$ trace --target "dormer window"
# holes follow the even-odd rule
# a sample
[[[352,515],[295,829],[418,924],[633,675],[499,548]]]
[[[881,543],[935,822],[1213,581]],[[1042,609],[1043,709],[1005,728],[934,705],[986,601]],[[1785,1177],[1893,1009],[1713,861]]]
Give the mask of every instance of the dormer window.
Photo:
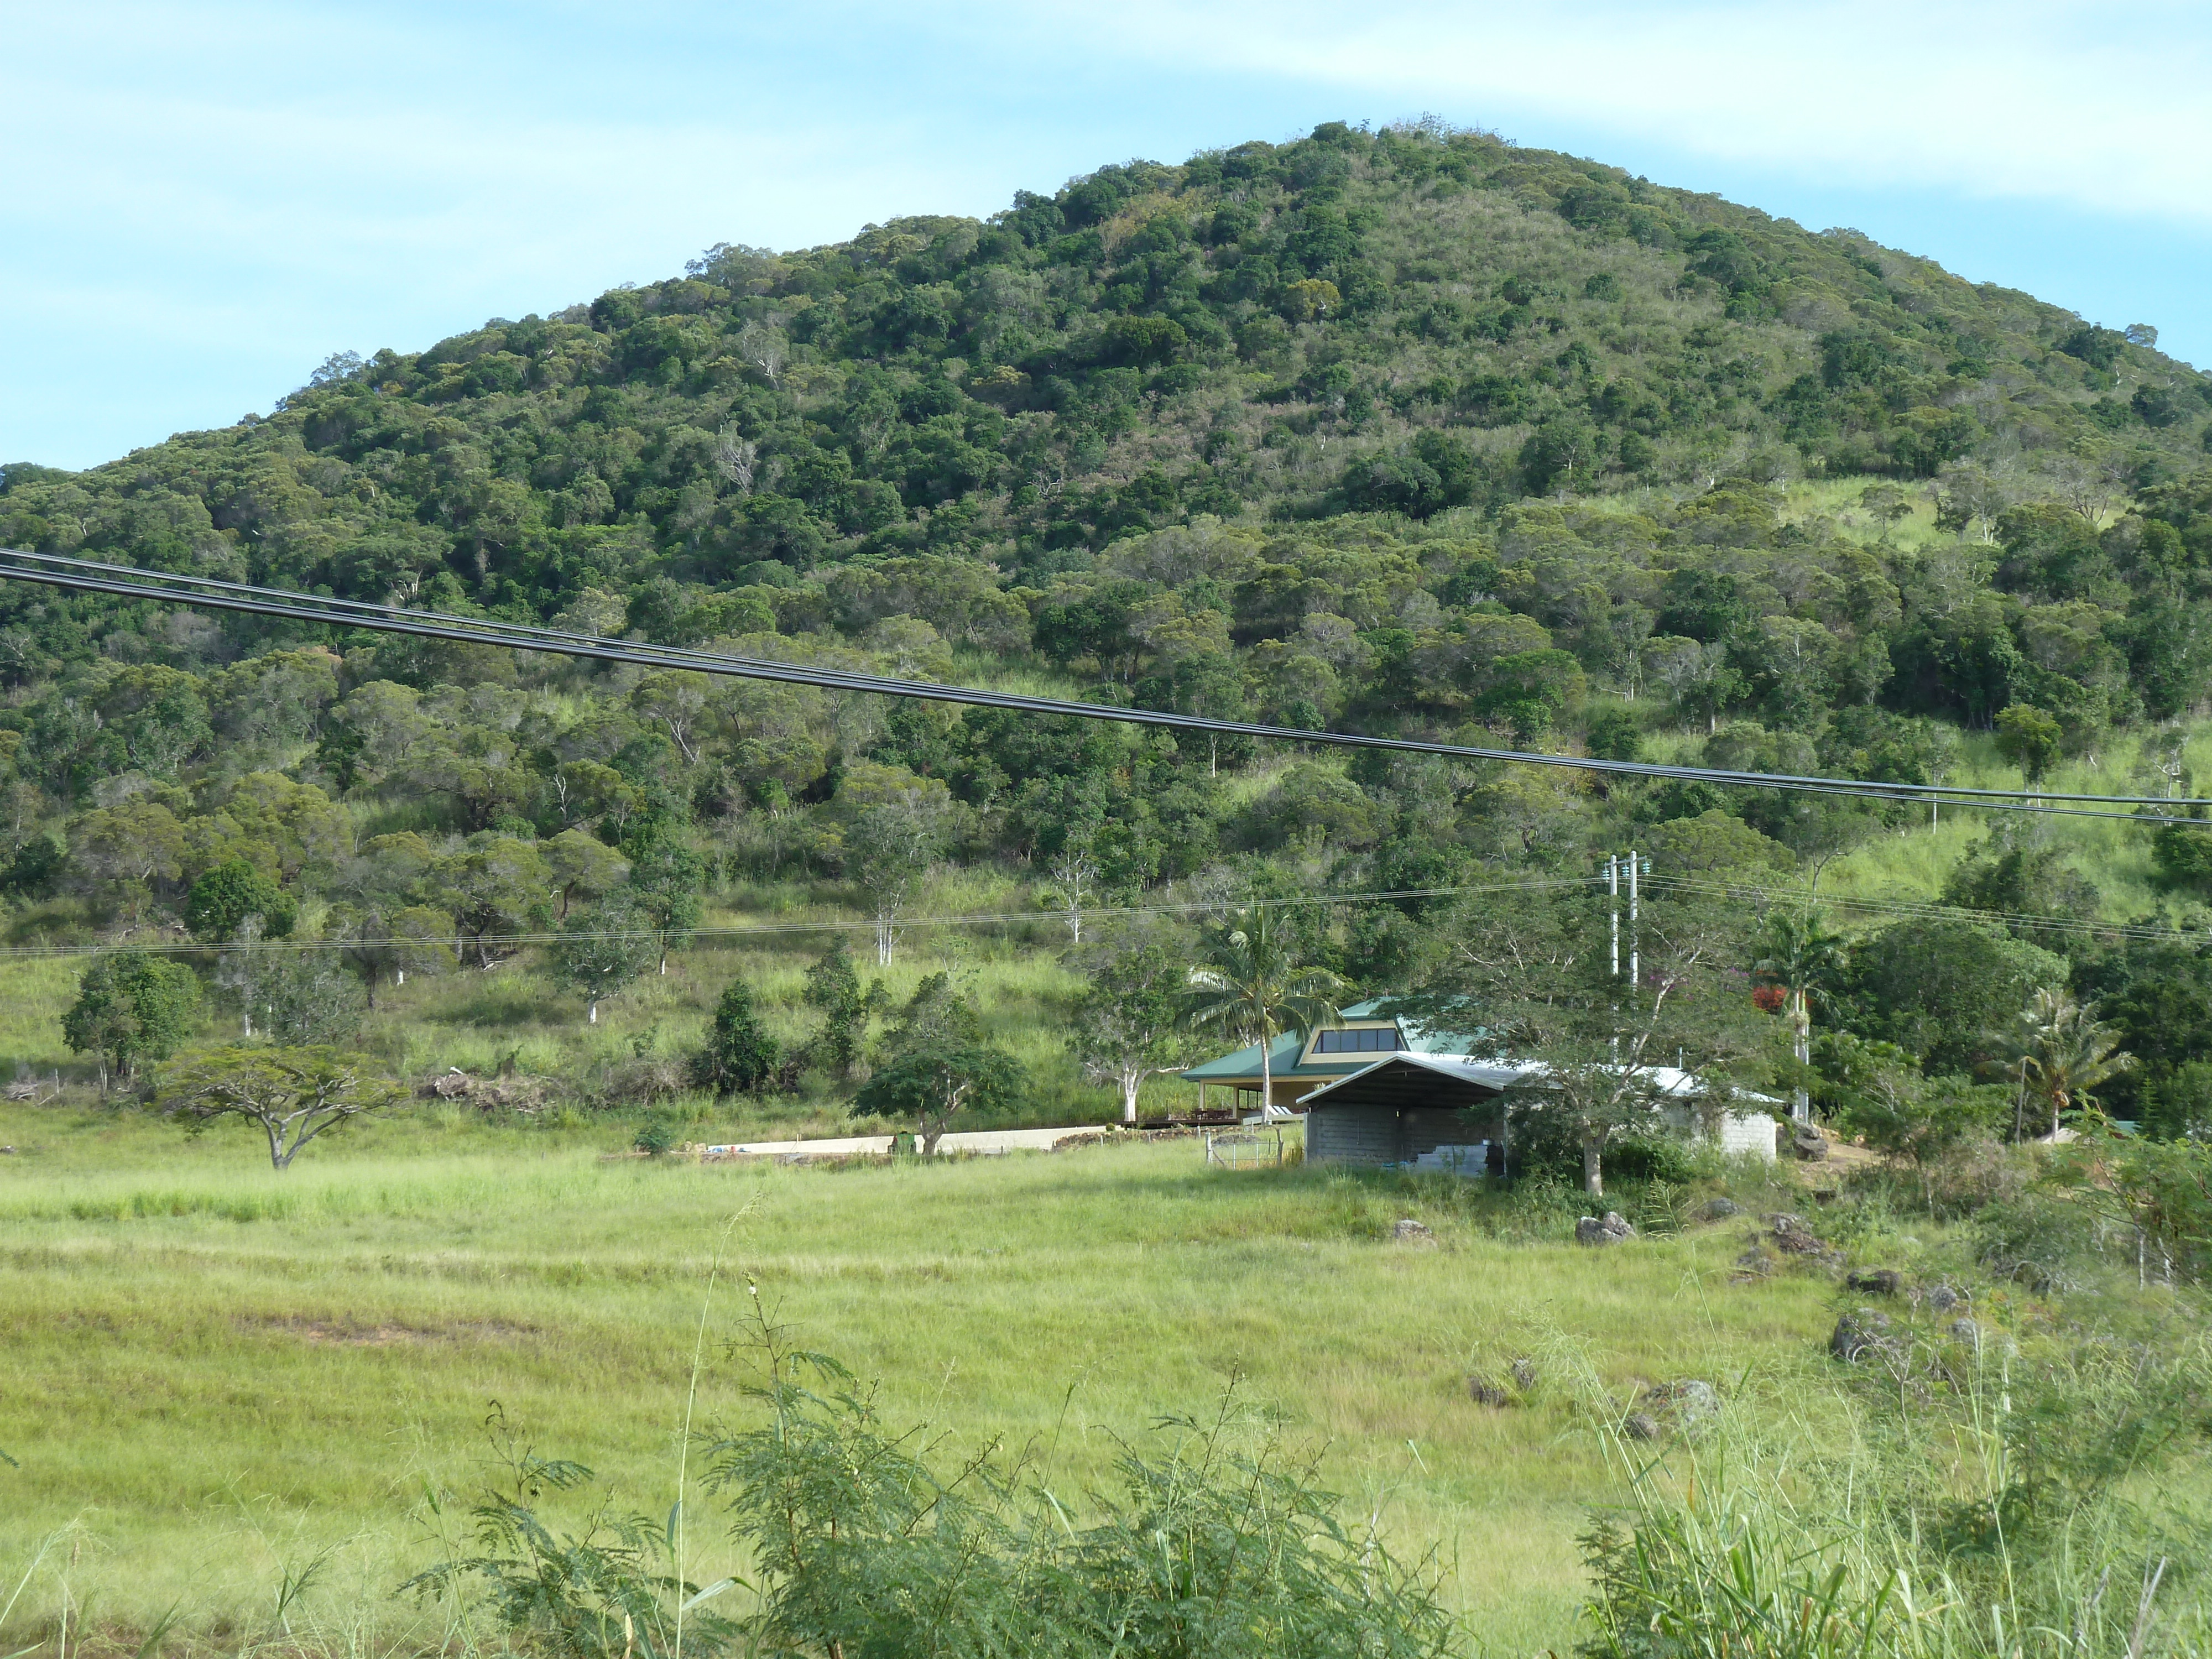
[[[1394,1026],[1372,1028],[1325,1030],[1318,1033],[1313,1053],[1317,1054],[1366,1054],[1399,1051],[1402,1046],[1397,1029]]]

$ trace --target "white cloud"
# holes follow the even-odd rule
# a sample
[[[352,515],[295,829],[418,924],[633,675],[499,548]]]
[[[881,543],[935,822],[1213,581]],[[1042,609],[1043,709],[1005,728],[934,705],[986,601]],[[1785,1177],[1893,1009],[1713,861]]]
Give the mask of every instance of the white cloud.
[[[1111,6],[1080,3],[995,13],[1004,26],[1082,35],[1084,50],[1304,80],[1447,108],[1534,111],[1731,161],[1813,171],[1860,185],[1949,187],[1966,194],[2064,201],[2082,207],[2212,225],[2212,12],[2179,5],[1822,3],[1607,5],[1527,0],[1510,4],[1400,3],[1353,9],[1304,0],[1220,0],[1197,7],[1158,0],[1118,0]]]

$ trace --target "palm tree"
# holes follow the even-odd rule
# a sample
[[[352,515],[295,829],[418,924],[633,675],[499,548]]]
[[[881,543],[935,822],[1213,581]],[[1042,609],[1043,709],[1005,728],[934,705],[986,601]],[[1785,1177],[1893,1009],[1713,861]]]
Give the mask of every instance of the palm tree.
[[[1293,957],[1279,925],[1268,907],[1255,906],[1235,913],[1229,927],[1211,943],[1208,963],[1188,969],[1182,1011],[1185,1021],[1196,1029],[1225,1030],[1246,1042],[1257,1042],[1261,1049],[1262,1116],[1273,1115],[1271,1048],[1275,1037],[1288,1030],[1302,1035],[1340,1018],[1337,999],[1346,988],[1344,981],[1326,969],[1300,965]]]
[[[1809,1064],[1810,999],[1816,992],[1825,992],[1840,975],[1844,962],[1842,937],[1828,932],[1809,914],[1801,921],[1780,911],[1768,916],[1763,955],[1753,965],[1756,982],[1781,988],[1787,994],[1784,1011],[1791,1025],[1795,1055],[1801,1066]],[[1800,1122],[1809,1121],[1809,1098],[1802,1086],[1794,1092],[1793,1115]]]
[[[2094,1104],[2094,1089],[2135,1066],[2134,1056],[2118,1050],[2113,1029],[2092,1020],[2085,1008],[2063,990],[2039,988],[2008,1030],[1998,1035],[2003,1073],[2018,1085],[2022,1105],[2031,1090],[2051,1103],[2051,1135],[2057,1137],[2065,1111]]]

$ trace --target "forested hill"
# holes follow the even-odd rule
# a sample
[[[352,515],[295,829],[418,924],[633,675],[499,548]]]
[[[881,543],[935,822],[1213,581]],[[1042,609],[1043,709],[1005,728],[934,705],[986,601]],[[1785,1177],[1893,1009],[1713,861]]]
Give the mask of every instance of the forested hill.
[[[1325,125],[1299,142],[1108,167],[990,218],[908,218],[799,253],[717,246],[679,276],[403,353],[335,357],[278,410],[76,474],[12,465],[0,479],[0,544],[636,635],[980,679],[1013,678],[1198,712],[1631,752],[1660,726],[1688,726],[1724,764],[1923,779],[1942,765],[1948,727],[2011,719],[2010,750],[2035,765],[2198,704],[2212,678],[2212,382],[2126,333],[1882,248],[1475,132]],[[1108,891],[1142,890],[1245,856],[1328,878],[1422,887],[1477,865],[1585,864],[1610,823],[1745,815],[1740,854],[1769,861],[1846,831],[1754,800],[1638,791],[1515,799],[1407,768],[1297,767],[1256,798],[1232,777],[1252,757],[1146,737],[624,673],[369,636],[333,637],[0,586],[0,784],[18,928],[60,933],[178,916],[209,872],[249,863],[313,918],[411,904],[479,935],[530,926],[551,842],[688,849],[709,875],[860,880],[872,817],[900,803],[908,855],[1015,873],[1080,854]],[[1354,977],[1382,984],[1396,970],[1344,945]]]
[[[820,566],[920,551],[970,556],[1030,585],[1091,567],[1090,554],[1121,538],[1203,515],[1255,526],[1366,509],[1425,518],[1463,505],[1492,516],[1516,499],[1859,472],[1924,478],[1968,460],[2021,457],[2047,494],[2094,509],[2199,466],[2212,383],[2138,340],[1996,286],[1975,287],[1845,230],[1814,234],[1749,210],[1476,133],[1399,129],[1372,134],[1330,123],[1301,143],[1105,167],[1047,198],[1024,192],[993,219],[902,218],[838,246],[786,255],[719,246],[677,278],[449,339],[421,354],[335,359],[271,418],[183,438],[76,477],[9,467],[0,532],[13,544],[102,550],[150,564],[212,563],[371,599],[431,590],[515,615],[551,616],[588,587],[623,593],[656,574],[709,588]],[[1986,482],[1960,481],[1966,513]]]

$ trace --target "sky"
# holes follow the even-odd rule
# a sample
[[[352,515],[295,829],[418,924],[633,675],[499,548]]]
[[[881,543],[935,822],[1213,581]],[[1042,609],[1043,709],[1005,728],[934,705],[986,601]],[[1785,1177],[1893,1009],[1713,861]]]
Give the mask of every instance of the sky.
[[[2212,366],[2212,6],[2113,0],[2100,3],[1619,3],[1102,0],[695,4],[689,0],[381,0],[377,3],[14,2],[0,82],[0,459],[78,468],[270,407],[337,350],[416,349],[491,318],[553,311],[623,283],[659,279],[715,241],[810,246],[904,212],[989,214],[1021,188],[1047,191],[1102,163],[1298,136],[1325,119],[1382,123],[1425,112],[1733,198],[1816,229],[1844,224],[1975,279],[2023,289],[2110,326],[2149,322],[2174,356]]]

